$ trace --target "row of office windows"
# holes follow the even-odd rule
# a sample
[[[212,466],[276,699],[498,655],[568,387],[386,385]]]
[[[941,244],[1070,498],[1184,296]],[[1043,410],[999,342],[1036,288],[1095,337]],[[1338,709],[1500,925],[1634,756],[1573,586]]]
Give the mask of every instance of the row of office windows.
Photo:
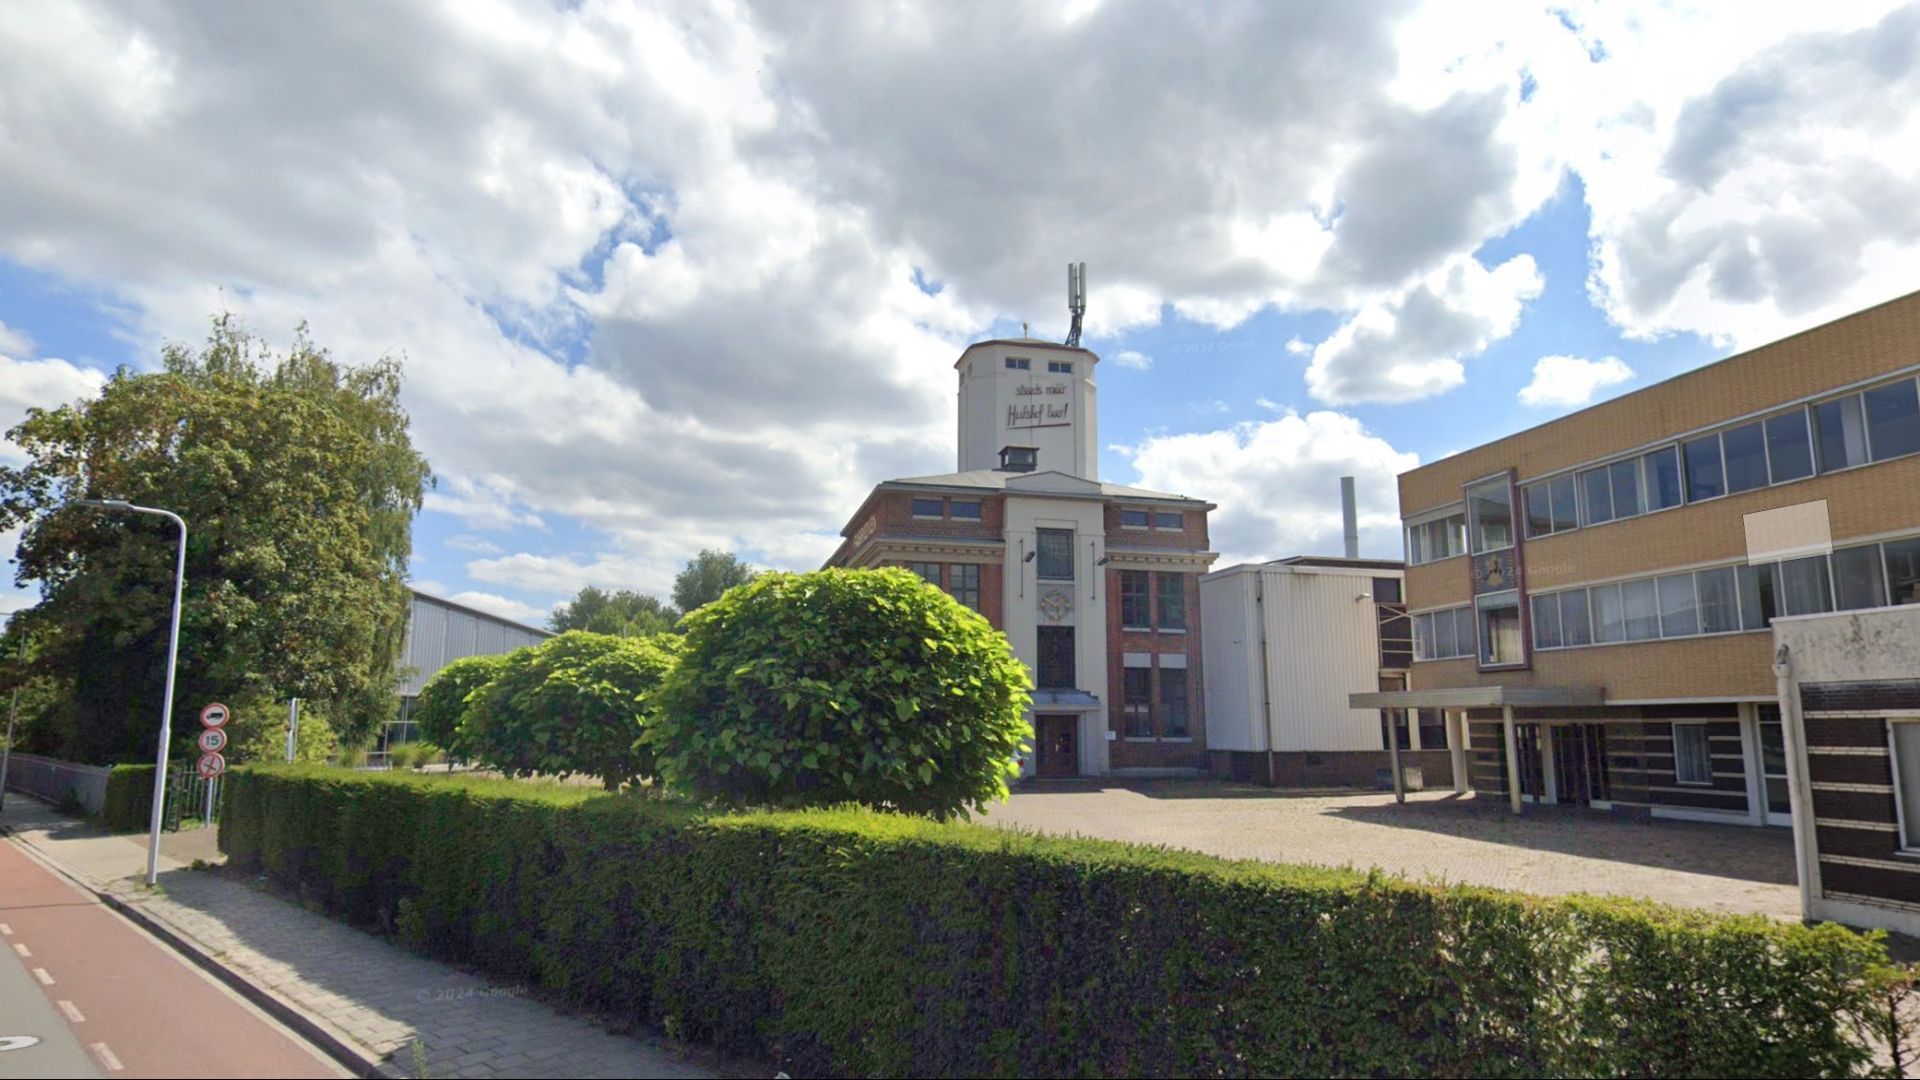
[[[1724,566],[1539,594],[1530,598],[1534,648],[1538,650],[1742,632],[1766,628],[1774,617],[1920,603],[1920,537],[1839,549],[1833,553],[1758,565]],[[1517,592],[1482,597],[1474,604],[1414,616],[1415,657],[1421,661],[1476,656],[1487,666],[1520,662]]]
[[[1118,514],[1120,526],[1125,529],[1152,529],[1158,531],[1184,531],[1184,514],[1179,511],[1153,511],[1135,508],[1122,508]]]
[[[1185,630],[1187,626],[1185,588],[1185,575],[1174,573],[1151,574],[1146,571],[1124,570],[1119,573],[1122,628],[1132,630]]]
[[[1757,565],[1726,566],[1545,594],[1531,598],[1535,648],[1540,649],[1741,632],[1765,628],[1775,616],[1815,614],[1920,602],[1920,538],[1838,549],[1832,553]]]
[[[982,517],[982,503],[976,499],[945,499],[938,497],[912,497],[911,502],[911,515],[917,519],[980,521]]]
[[[1129,666],[1123,668],[1122,704],[1123,736],[1129,739],[1187,739],[1191,737],[1188,671],[1184,668]],[[1156,670],[1160,693],[1153,693]]]
[[[977,564],[947,564],[928,562],[910,562],[908,568],[928,583],[945,591],[961,604],[977,612],[981,610],[981,566]]]
[[[1527,538],[1536,538],[1891,459],[1920,453],[1920,384],[1908,377],[1669,444],[1634,456],[1527,484],[1522,489],[1522,516]],[[1504,549],[1514,543],[1514,522],[1507,481],[1497,479],[1468,487],[1466,511],[1407,526],[1407,560],[1414,566],[1470,552],[1477,554]]]

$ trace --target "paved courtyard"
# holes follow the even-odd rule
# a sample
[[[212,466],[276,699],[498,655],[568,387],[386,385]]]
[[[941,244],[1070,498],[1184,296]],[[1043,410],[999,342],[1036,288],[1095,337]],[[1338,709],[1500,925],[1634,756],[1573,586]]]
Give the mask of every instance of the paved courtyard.
[[[1391,794],[1348,791],[1297,792],[1201,781],[1120,782],[1058,781],[1027,785],[987,816],[986,823],[1190,849],[1223,857],[1381,869],[1412,877],[1508,888],[1540,894],[1591,893],[1637,896],[1696,908],[1798,919],[1799,904],[1789,831],[1675,821],[1631,822],[1591,811],[1529,805],[1518,819],[1500,801],[1440,793],[1413,793],[1405,806],[1395,806]]]

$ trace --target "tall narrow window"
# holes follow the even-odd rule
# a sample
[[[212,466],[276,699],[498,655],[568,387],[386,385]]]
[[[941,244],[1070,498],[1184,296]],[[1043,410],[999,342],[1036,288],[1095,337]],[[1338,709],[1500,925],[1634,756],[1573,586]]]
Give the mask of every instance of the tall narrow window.
[[[1832,599],[1826,556],[1811,556],[1803,558],[1781,561],[1779,568],[1784,612],[1788,615],[1799,615],[1823,613],[1832,610]]]
[[[1660,634],[1664,637],[1683,637],[1697,634],[1701,626],[1694,590],[1694,576],[1691,572],[1660,577],[1657,582],[1660,613]]]
[[[1749,630],[1760,629],[1770,625],[1773,619],[1781,613],[1779,598],[1778,564],[1768,563],[1757,565],[1744,565],[1737,568],[1743,628]]]
[[[1777,484],[1799,479],[1812,475],[1814,470],[1812,448],[1809,436],[1807,414],[1803,408],[1768,419],[1765,423],[1767,447],[1771,482]]]
[[[1692,785],[1710,785],[1712,781],[1712,769],[1708,725],[1695,723],[1674,723],[1672,729],[1675,775],[1678,783]]]
[[[1901,847],[1908,850],[1920,849],[1920,722],[1890,722],[1890,740],[1892,744],[1894,772],[1901,796],[1897,804],[1900,811]]]
[[[1621,588],[1624,616],[1625,636],[1627,640],[1650,640],[1660,637],[1658,606],[1655,581],[1650,578],[1622,583]]]
[[[1643,512],[1638,481],[1640,464],[1636,458],[1614,463],[1608,467],[1612,490],[1614,518],[1618,519],[1635,516]]]
[[[1432,639],[1433,657],[1439,659],[1450,658],[1461,654],[1456,645],[1456,621],[1452,609],[1433,613],[1432,618],[1433,634]],[[1470,643],[1466,648],[1470,651],[1472,647]]]
[[[1812,408],[1819,469],[1824,473],[1864,463],[1867,459],[1866,429],[1861,397],[1857,394],[1817,404]]]
[[[1159,672],[1162,711],[1161,722],[1162,736],[1168,738],[1189,738],[1189,712],[1187,671],[1182,668],[1161,668]]]
[[[1832,555],[1832,570],[1836,592],[1836,606],[1840,611],[1884,606],[1887,602],[1879,547],[1873,545],[1837,550]]]
[[[1592,607],[1593,635],[1595,643],[1612,643],[1626,640],[1626,619],[1618,583],[1594,587],[1588,590]]]
[[[1908,378],[1895,383],[1865,391],[1864,398],[1870,450],[1874,461],[1880,461],[1920,451],[1920,398],[1916,398],[1916,385],[1914,379]]]
[[[1146,630],[1151,628],[1149,585],[1149,572],[1136,570],[1122,570],[1120,574],[1122,628]]]
[[[1531,597],[1530,602],[1532,613],[1532,629],[1536,649],[1550,649],[1562,647],[1563,642],[1561,632],[1560,605],[1558,595],[1549,594]]]
[[[1158,592],[1157,617],[1157,627],[1162,630],[1183,630],[1187,628],[1184,580],[1184,574],[1162,572],[1157,577]]]
[[[1735,567],[1724,567],[1698,572],[1695,576],[1698,595],[1700,632],[1708,634],[1733,632],[1740,629],[1739,608]]]
[[[1890,602],[1894,604],[1909,604],[1920,603],[1920,539],[1910,539],[1883,544]]]
[[[1551,504],[1550,484],[1546,481],[1524,486],[1522,490],[1524,518],[1528,537],[1533,538],[1549,535],[1554,531]]]
[[[1575,589],[1559,594],[1563,643],[1568,646],[1584,646],[1592,643],[1593,639],[1588,607],[1588,592],[1584,589]]]
[[[1037,629],[1038,661],[1036,675],[1037,686],[1042,689],[1070,689],[1076,686],[1074,627],[1042,626]]]
[[[1074,576],[1074,533],[1069,529],[1036,529],[1037,575],[1040,579],[1058,580],[1072,580]]]
[[[948,566],[948,591],[956,601],[977,612],[981,610],[981,567],[976,564],[954,564]]]
[[[1716,434],[1684,443],[1687,496],[1689,501],[1696,502],[1727,494],[1721,457],[1720,437]]]
[[[1482,597],[1478,600],[1480,661],[1483,666],[1495,666],[1522,663],[1524,659],[1521,637],[1520,615],[1516,593],[1511,592]]]
[[[1153,734],[1151,711],[1152,701],[1151,670],[1146,667],[1130,667],[1123,668],[1123,695],[1124,735],[1128,738],[1151,738]]]
[[[1683,498],[1678,448],[1670,446],[1642,455],[1646,502],[1648,512],[1681,505]]]
[[[1598,468],[1579,473],[1579,480],[1586,511],[1585,522],[1590,525],[1600,524],[1613,520],[1614,516],[1609,475],[1607,468]]]
[[[1504,549],[1513,546],[1514,540],[1511,487],[1504,477],[1475,485],[1467,490],[1468,520],[1472,552],[1477,554]]]
[[[1735,493],[1767,486],[1768,474],[1765,434],[1761,424],[1754,423],[1727,430],[1722,437],[1725,465],[1725,485],[1728,492]]]

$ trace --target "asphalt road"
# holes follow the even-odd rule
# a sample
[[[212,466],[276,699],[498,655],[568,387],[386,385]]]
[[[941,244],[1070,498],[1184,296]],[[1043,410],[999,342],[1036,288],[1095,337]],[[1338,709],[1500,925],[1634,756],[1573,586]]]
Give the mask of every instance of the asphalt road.
[[[0,1077],[342,1077],[350,1074],[248,1003],[93,898],[47,869],[11,842],[0,842],[0,991]],[[13,1050],[23,1036],[38,1041]]]

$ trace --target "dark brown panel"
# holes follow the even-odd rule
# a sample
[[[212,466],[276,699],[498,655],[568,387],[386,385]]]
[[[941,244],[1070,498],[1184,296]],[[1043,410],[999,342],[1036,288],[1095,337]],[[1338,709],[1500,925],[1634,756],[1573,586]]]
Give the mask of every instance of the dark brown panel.
[[[1806,717],[1804,722],[1809,746],[1884,747],[1888,744],[1884,719],[1873,717]]]
[[[1849,828],[1821,825],[1816,828],[1818,849],[1822,855],[1838,855],[1875,858],[1892,858],[1898,847],[1896,833],[1881,830]]]
[[[1849,783],[1892,784],[1892,779],[1889,758],[1882,756],[1816,754],[1809,755],[1809,778],[1816,783]]]
[[[1700,789],[1681,792],[1662,790],[1650,792],[1650,798],[1658,805],[1707,809],[1745,811],[1746,803],[1744,793],[1723,792],[1710,789]]]
[[[1896,821],[1894,796],[1890,793],[1822,790],[1816,788],[1812,793],[1815,817],[1891,823]]]
[[[1920,873],[1890,868],[1868,867],[1822,860],[1820,864],[1821,882],[1825,889],[1885,898],[1910,903],[1920,902]]]
[[[1646,720],[1672,720],[1726,718],[1738,718],[1738,704],[1730,702],[1644,705],[1640,707]]]
[[[1823,711],[1866,711],[1888,709],[1920,709],[1920,678],[1870,681],[1803,684],[1801,688],[1802,708],[1809,713]]]

